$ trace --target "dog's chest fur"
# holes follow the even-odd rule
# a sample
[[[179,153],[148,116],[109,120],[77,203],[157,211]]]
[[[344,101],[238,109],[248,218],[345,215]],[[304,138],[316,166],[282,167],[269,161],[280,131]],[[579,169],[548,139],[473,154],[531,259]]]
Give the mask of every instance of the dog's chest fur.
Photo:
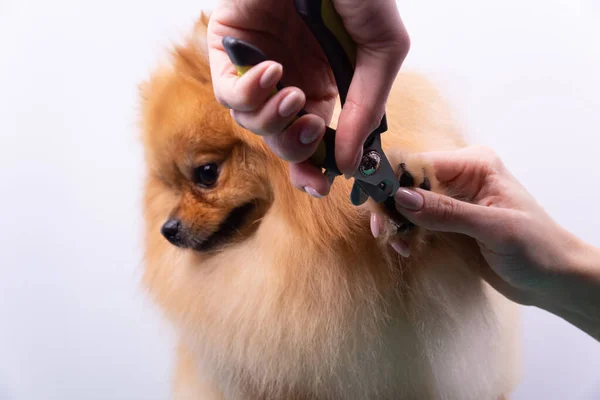
[[[279,221],[266,219],[254,238],[239,246],[229,249],[222,258],[217,257],[190,276],[181,277],[189,283],[196,280],[201,306],[189,311],[195,315],[183,323],[184,340],[204,379],[208,377],[227,399],[402,399],[495,400],[512,387],[515,361],[513,353],[504,350],[513,346],[512,328],[500,325],[513,310],[512,306],[499,297],[461,265],[465,260],[441,245],[419,259],[422,264],[403,267],[420,270],[413,274],[410,284],[402,283],[397,274],[402,268],[399,263],[365,253],[351,261],[339,259],[335,252],[320,252],[309,244],[299,247],[297,238]],[[390,283],[397,278],[399,285]]]

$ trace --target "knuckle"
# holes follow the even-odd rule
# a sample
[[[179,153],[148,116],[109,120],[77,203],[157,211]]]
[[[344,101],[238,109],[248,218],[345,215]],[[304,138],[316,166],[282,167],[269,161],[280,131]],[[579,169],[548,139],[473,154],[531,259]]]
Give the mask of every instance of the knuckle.
[[[233,89],[230,94],[226,89],[220,90],[215,87],[215,100],[221,105],[231,110],[246,111],[254,111],[257,107],[257,98],[251,94],[249,90],[242,88]]]
[[[233,109],[232,108],[220,92],[215,89],[215,98],[216,100],[220,105],[229,109]]]
[[[401,58],[405,58],[410,50],[411,46],[411,39],[408,33],[405,29],[400,29],[395,32],[394,39],[394,46],[397,53]]]
[[[305,161],[310,155],[309,153],[308,155],[303,152],[299,152],[294,150],[286,149],[281,149],[278,153],[279,158],[289,163],[299,163]]]
[[[494,153],[490,158],[489,162],[491,167],[497,171],[500,171],[504,169],[504,163],[500,157],[500,156]]]
[[[374,110],[373,115],[373,119],[371,122],[371,127],[370,131],[372,131],[376,129],[380,124],[385,114],[385,107],[383,106]]]
[[[251,131],[253,131],[252,130],[248,128],[247,124],[245,123],[243,118],[237,113],[233,112],[235,113],[231,113],[234,120],[237,125],[246,130]]]
[[[488,146],[484,145],[478,145],[473,147],[476,152],[480,157],[480,161],[483,167],[489,172],[498,171],[502,171],[504,168],[504,164],[502,160],[495,150]]]
[[[364,137],[360,137],[361,140],[365,138],[374,130],[378,127],[385,113],[384,105],[376,108],[372,105],[368,106],[352,98],[347,98],[343,109],[363,118],[365,118],[366,128],[362,133]]]
[[[499,165],[503,163],[496,151],[490,147],[485,145],[480,145],[479,148],[481,152],[484,156],[487,163],[493,166]]]
[[[437,196],[435,201],[433,202],[432,206],[434,214],[439,221],[443,223],[451,220],[455,218],[457,213],[457,209],[456,204],[452,199],[441,196]]]
[[[303,151],[298,149],[297,146],[292,146],[283,134],[279,135],[265,136],[265,141],[273,153],[279,158],[286,162],[291,163],[298,163],[303,161],[310,156],[306,155]]]

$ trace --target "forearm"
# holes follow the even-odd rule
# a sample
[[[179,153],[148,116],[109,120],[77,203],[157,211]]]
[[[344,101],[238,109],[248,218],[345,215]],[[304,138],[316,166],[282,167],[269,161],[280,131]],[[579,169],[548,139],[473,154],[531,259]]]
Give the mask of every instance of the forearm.
[[[551,291],[540,297],[540,302],[538,306],[562,318],[600,341],[600,249],[585,243],[579,243],[566,259],[567,264],[564,273],[556,277],[555,282]]]
[[[560,317],[574,326],[578,328],[592,337],[599,341],[600,341],[600,321],[592,316],[580,314],[581,313],[574,312],[569,309],[561,309],[560,308],[553,310],[549,309],[547,310]]]

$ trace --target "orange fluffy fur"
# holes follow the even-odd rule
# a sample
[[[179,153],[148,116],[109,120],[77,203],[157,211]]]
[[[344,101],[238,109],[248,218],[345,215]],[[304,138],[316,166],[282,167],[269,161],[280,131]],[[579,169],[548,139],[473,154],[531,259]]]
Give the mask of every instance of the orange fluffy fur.
[[[495,400],[512,392],[518,377],[518,315],[516,306],[492,290],[476,273],[483,263],[475,241],[459,235],[434,233],[418,229],[407,236],[413,252],[408,260],[397,256],[386,242],[386,236],[374,240],[369,229],[369,208],[376,209],[372,204],[354,208],[349,201],[351,181],[337,178],[328,197],[317,200],[291,187],[286,164],[271,153],[261,138],[240,128],[214,98],[204,40],[207,19],[203,15],[189,40],[174,50],[171,64],[161,68],[141,86],[143,143],[146,155],[147,175],[145,194],[146,250],[145,287],[178,331],[179,345],[173,391],[175,399],[402,399]],[[429,173],[434,191],[442,190],[432,177],[431,171],[410,154],[439,149],[454,149],[467,145],[446,104],[427,81],[415,74],[400,73],[387,106],[389,130],[381,138],[394,166],[404,161],[417,177],[422,169]],[[214,231],[232,209],[248,202],[256,204],[248,222],[215,251],[201,252],[175,247],[161,236],[160,227],[169,216],[176,215],[191,231],[201,234]],[[190,171],[196,165],[210,161],[220,164],[219,182],[214,189],[200,189],[190,182]]]

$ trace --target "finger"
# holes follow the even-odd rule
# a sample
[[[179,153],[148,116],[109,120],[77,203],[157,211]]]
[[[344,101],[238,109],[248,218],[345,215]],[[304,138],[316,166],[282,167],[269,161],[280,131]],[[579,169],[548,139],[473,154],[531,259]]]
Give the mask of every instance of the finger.
[[[457,200],[451,197],[432,192],[419,189],[413,190],[401,187],[396,193],[394,197],[397,210],[411,222],[418,226],[437,231],[461,233],[477,239],[484,243],[491,243],[494,237],[494,233],[500,229],[507,216],[501,209],[481,206]]]
[[[336,161],[341,172],[347,175],[353,174],[357,169],[362,153],[362,147],[366,139],[373,130],[378,127],[385,112],[385,105],[392,85],[400,67],[399,60],[391,58],[391,54],[387,55],[381,55],[359,52],[357,56],[356,70],[349,91],[338,120],[336,139]]]
[[[390,91],[410,47],[410,39],[399,14],[396,2],[392,0],[373,2],[357,2],[353,7],[349,7],[341,0],[335,0],[334,4],[342,19],[344,26],[357,44],[355,71],[346,100],[338,121],[336,144],[336,158],[340,171],[347,175],[354,174],[360,161],[363,145],[367,137],[380,123],[385,111],[385,105]],[[377,25],[371,22],[378,21]]]
[[[294,121],[285,131],[280,134],[265,136],[265,141],[277,156],[291,163],[299,163],[309,159],[316,150],[319,142],[323,136],[326,128],[324,120],[316,115],[310,114],[306,114]]]
[[[399,236],[395,236],[391,238],[390,243],[391,247],[401,256],[406,258],[410,257],[410,247],[406,239]]]
[[[319,198],[328,195],[331,187],[331,181],[323,174],[321,169],[314,166],[308,161],[290,165],[290,178],[292,185],[298,189],[306,192],[312,196]]]
[[[258,109],[268,99],[276,85],[283,75],[283,67],[278,63],[270,60],[261,62],[239,77],[235,68],[224,50],[212,49],[210,55],[210,62],[213,84],[213,88],[217,101],[221,104],[232,109],[242,111],[250,111]]]
[[[273,135],[282,133],[293,120],[304,105],[306,101],[304,93],[296,88],[289,87],[283,89],[267,101],[262,107],[255,111],[243,111],[231,110],[231,115],[237,123],[246,129],[254,133],[262,136]]]
[[[497,173],[503,170],[502,160],[491,150],[483,146],[470,146],[462,149],[450,151],[442,151],[423,153],[422,160],[433,167],[435,176],[440,183],[448,187],[462,198],[469,201],[473,200],[485,183],[485,179],[492,174]]]

